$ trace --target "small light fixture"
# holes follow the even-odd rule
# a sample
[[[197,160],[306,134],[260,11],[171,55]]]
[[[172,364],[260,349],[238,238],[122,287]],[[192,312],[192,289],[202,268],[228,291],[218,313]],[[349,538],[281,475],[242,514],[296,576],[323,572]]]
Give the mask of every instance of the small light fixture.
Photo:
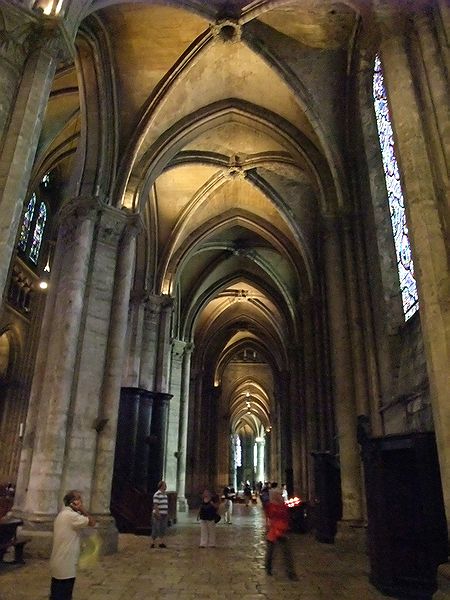
[[[44,279],[42,279],[39,283],[39,288],[43,290],[49,289],[48,288],[48,282]]]

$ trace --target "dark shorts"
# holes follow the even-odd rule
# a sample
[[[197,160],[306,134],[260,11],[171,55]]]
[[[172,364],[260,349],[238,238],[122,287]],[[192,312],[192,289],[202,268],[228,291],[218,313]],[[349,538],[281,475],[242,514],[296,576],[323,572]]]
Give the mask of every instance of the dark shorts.
[[[58,579],[52,578],[51,581],[50,600],[71,600],[75,581],[75,578],[63,579]]]

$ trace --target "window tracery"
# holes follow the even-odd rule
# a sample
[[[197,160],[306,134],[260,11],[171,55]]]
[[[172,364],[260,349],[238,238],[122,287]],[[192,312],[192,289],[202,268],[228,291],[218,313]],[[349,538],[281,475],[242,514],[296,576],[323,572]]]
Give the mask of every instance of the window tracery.
[[[29,256],[32,261],[37,265],[38,260],[43,237],[45,225],[47,218],[47,209],[45,203],[41,201],[39,208],[37,217],[34,228],[33,235],[29,252]]]
[[[28,241],[35,208],[36,200],[36,195],[37,194],[33,193],[29,201],[26,212],[25,212],[22,223],[18,247],[24,252],[26,251]]]
[[[38,195],[34,192],[30,199],[22,221],[18,245],[19,250],[30,260],[37,266],[44,235],[45,227],[48,217],[48,210],[45,201],[38,198]],[[41,183],[44,188],[48,187],[50,180],[48,172],[42,179]]]
[[[377,54],[374,64],[373,87],[373,99],[385,178],[395,246],[397,263],[405,322],[419,309],[419,303],[416,280],[414,274],[414,266],[408,234],[406,215],[398,165],[395,154],[394,140],[387,97],[385,89],[381,60]]]

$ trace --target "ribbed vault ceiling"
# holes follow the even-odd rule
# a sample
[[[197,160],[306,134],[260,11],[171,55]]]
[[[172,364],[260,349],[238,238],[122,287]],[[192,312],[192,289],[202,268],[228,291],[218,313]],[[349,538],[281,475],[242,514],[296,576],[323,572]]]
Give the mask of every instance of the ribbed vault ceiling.
[[[74,64],[63,64],[55,79],[38,151],[37,170],[57,169],[63,189],[74,196],[84,188],[72,189],[73,182],[88,181],[91,193],[103,192],[107,202],[143,213],[149,229],[141,236],[136,285],[151,292],[171,294],[178,300],[176,335],[194,341],[200,355],[219,373],[225,362],[235,359],[243,343],[252,342],[273,370],[285,368],[290,343],[301,344],[302,301],[315,294],[317,261],[316,242],[321,212],[331,209],[343,191],[339,189],[340,121],[335,114],[339,106],[338,75],[346,69],[346,55],[358,17],[351,4],[312,0],[293,1],[123,2],[100,0],[84,3],[84,18],[77,38],[78,56]],[[233,424],[248,422],[244,389],[237,389],[229,401]],[[270,402],[257,382],[253,382],[260,424],[269,425]]]

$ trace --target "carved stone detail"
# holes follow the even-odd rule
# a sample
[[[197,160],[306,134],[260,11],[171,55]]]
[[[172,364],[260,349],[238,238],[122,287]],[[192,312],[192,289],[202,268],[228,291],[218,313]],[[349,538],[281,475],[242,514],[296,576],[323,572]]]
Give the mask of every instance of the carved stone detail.
[[[185,341],[177,339],[172,339],[172,360],[177,361],[182,361],[187,343]]]
[[[108,206],[102,208],[98,228],[98,241],[101,243],[112,246],[117,247],[118,244],[127,225],[127,216],[123,211]]]
[[[75,231],[82,221],[87,220],[95,221],[100,211],[104,205],[98,197],[79,197],[73,199],[62,207],[57,216],[57,220],[60,227],[60,234],[63,238],[64,243],[70,242],[73,238]]]
[[[23,65],[30,53],[42,51],[47,53],[52,58],[59,61],[72,61],[75,54],[73,42],[65,29],[64,24],[59,18],[42,15],[34,16],[16,9],[7,10],[4,6],[0,6],[0,58],[4,60],[16,71],[21,72]]]
[[[229,164],[226,170],[223,171],[223,175],[225,179],[229,180],[238,179],[246,179],[246,172],[244,168],[244,164],[246,156],[247,155],[235,154],[230,157]]]
[[[58,17],[44,17],[43,19],[35,29],[33,35],[34,35],[32,49],[40,49],[49,55],[54,59],[64,63],[73,62],[76,53],[74,43],[65,27],[64,23]]]
[[[214,24],[210,25],[210,29],[213,37],[221,39],[225,43],[235,43],[240,42],[242,33],[242,26],[239,20],[231,19],[220,19]]]
[[[31,21],[24,23],[23,18],[19,19],[19,16],[12,12],[0,7],[0,58],[8,62],[16,70],[21,68],[29,52],[32,34],[35,24]]]

